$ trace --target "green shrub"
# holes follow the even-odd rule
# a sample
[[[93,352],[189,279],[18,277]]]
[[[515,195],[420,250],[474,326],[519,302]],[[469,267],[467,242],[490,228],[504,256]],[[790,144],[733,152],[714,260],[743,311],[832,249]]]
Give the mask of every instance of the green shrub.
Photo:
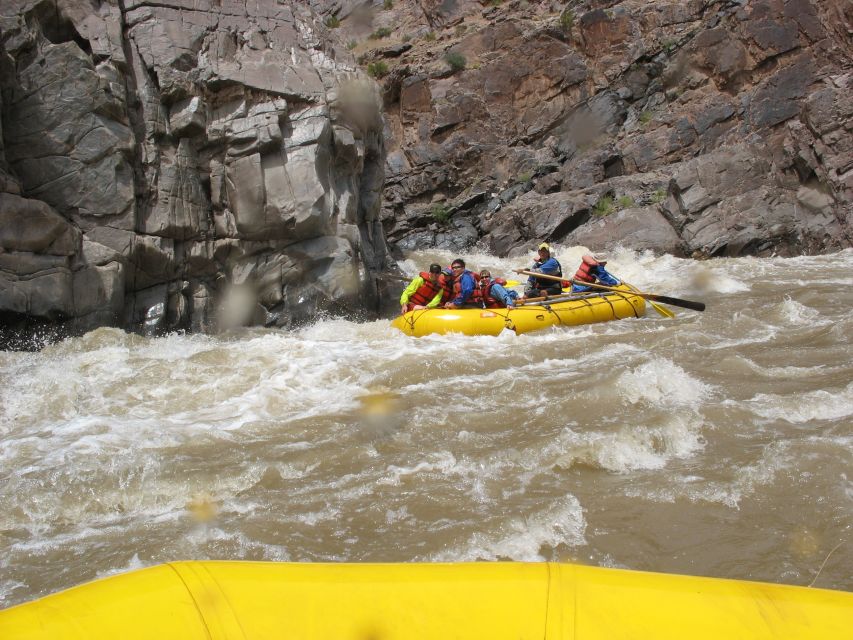
[[[389,10],[393,8],[393,0],[384,0],[383,7],[385,10]]]
[[[560,14],[559,21],[560,27],[566,32],[570,32],[574,24],[575,18],[574,12],[571,9],[567,8]]]
[[[654,204],[660,203],[666,198],[667,192],[664,188],[658,188],[652,196],[651,201]]]
[[[517,177],[516,182],[518,184],[522,184],[530,181],[533,177],[531,173],[523,173]]]
[[[650,111],[644,110],[639,115],[638,119],[641,124],[646,124],[651,121],[652,115]]]
[[[605,195],[598,200],[593,209],[593,214],[597,216],[606,216],[614,212],[615,209],[613,196],[609,195]]]
[[[429,42],[432,42],[436,40],[436,36],[435,32],[431,31],[430,31],[425,34],[424,39]]]
[[[378,61],[367,64],[367,72],[370,76],[378,79],[383,77],[387,75],[389,70],[387,64],[383,61]]]
[[[349,40],[346,45],[347,50],[353,50],[357,45],[357,41],[355,40]]]
[[[620,209],[630,208],[635,205],[634,199],[627,195],[623,195],[618,198],[617,203]]]
[[[445,56],[445,61],[451,68],[454,72],[459,71],[465,68],[466,64],[466,60],[464,56],[457,52],[448,52]]]
[[[336,16],[332,15],[325,18],[325,23],[326,27],[332,29],[336,28],[340,26],[340,21]]]
[[[431,214],[433,218],[438,222],[442,224],[446,224],[449,220],[451,216],[451,213],[446,206],[440,203],[436,203],[431,210]]]
[[[387,27],[381,27],[372,33],[367,37],[370,39],[381,39],[387,37],[392,33],[392,29]]]
[[[465,33],[467,29],[466,25],[462,24],[458,24],[455,28],[455,33],[457,36],[461,36]]]

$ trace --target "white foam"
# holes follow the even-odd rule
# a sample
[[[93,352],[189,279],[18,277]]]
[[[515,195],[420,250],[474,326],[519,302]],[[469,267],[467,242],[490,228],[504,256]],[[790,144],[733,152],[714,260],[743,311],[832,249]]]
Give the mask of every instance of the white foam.
[[[581,505],[575,497],[570,495],[555,501],[542,510],[523,517],[518,517],[501,520],[493,531],[475,531],[466,542],[454,548],[432,554],[428,560],[439,562],[449,562],[508,559],[525,562],[538,562],[549,560],[540,553],[545,545],[554,548],[562,544],[573,547],[585,544],[584,532],[586,526]]]
[[[853,383],[849,383],[845,388],[832,392],[822,389],[794,396],[787,396],[776,394],[758,394],[746,402],[749,408],[756,414],[764,418],[772,420],[783,420],[790,423],[798,424],[821,420],[838,420],[853,416]]]
[[[666,358],[656,358],[620,375],[615,391],[633,404],[642,403],[664,407],[698,407],[711,391],[710,386],[692,377],[679,366]]]

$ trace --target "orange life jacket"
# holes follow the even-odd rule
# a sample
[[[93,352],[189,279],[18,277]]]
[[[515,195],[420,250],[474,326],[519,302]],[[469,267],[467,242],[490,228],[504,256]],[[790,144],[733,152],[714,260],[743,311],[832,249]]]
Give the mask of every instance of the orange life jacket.
[[[433,283],[428,272],[422,272],[418,274],[424,281],[422,285],[410,296],[408,303],[410,306],[417,305],[421,305],[426,306],[436,295],[443,288],[439,279],[439,283]]]
[[[480,279],[471,300],[485,308],[503,308],[504,306],[501,302],[491,296],[491,289],[494,284],[506,285],[507,281],[501,278],[494,278],[484,285]]]
[[[579,280],[590,283],[595,283],[596,277],[591,272],[591,268],[601,264],[590,255],[587,254],[582,257],[582,261],[577,271],[574,276],[574,280]]]
[[[439,281],[442,291],[441,305],[453,299],[453,277],[443,274],[439,275]]]

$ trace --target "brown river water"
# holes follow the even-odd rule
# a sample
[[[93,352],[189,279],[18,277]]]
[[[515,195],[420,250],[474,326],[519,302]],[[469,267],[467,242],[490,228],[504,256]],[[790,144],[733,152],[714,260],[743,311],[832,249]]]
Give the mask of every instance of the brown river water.
[[[521,335],[405,337],[383,320],[361,324],[330,317],[293,332],[254,329],[218,336],[182,335],[148,338],[106,328],[32,352],[0,352],[0,609],[99,577],[177,559],[235,559],[281,561],[571,561],[595,565],[853,590],[853,250],[815,258],[722,259],[703,262],[625,251],[612,254],[609,270],[645,291],[706,302],[706,313],[674,308],[676,318],[665,319],[650,308],[642,318]],[[466,257],[470,266],[506,275],[524,264],[477,253]],[[450,262],[450,254],[418,254],[401,265],[412,274],[434,259]],[[574,268],[583,249],[575,247],[557,251],[566,271]]]

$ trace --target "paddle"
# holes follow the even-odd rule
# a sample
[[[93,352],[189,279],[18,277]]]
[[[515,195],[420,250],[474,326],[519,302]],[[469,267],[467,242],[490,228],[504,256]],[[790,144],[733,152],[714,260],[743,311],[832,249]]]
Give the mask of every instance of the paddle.
[[[641,292],[637,291],[632,291],[633,294],[649,300],[686,308],[698,311],[704,311],[706,307],[704,303],[666,296]],[[595,283],[588,283],[560,277],[547,275],[522,269],[519,269],[514,271],[520,274],[556,281],[567,281],[582,286],[587,286],[608,291],[626,293],[625,291],[602,285]]]

